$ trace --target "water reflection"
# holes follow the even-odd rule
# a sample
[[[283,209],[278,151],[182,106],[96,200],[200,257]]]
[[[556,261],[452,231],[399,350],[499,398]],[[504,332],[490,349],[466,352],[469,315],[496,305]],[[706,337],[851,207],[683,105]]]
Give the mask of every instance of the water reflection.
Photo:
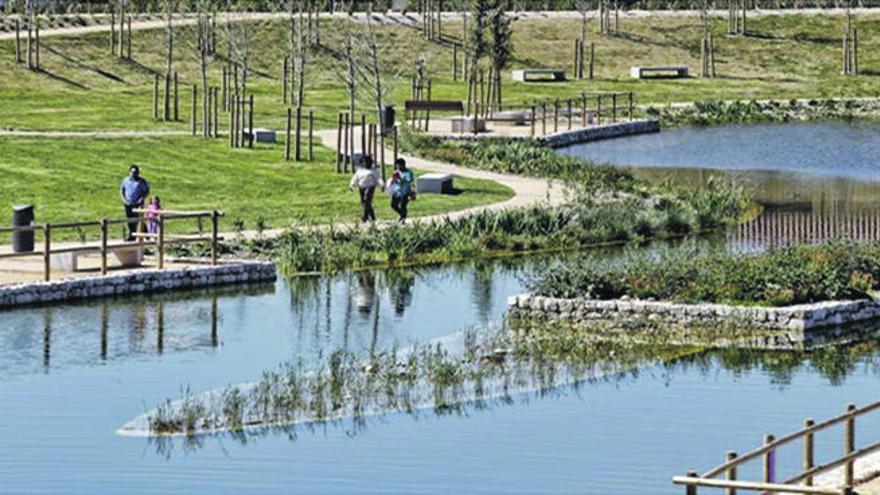
[[[160,436],[147,439],[156,454],[169,460],[175,452],[191,454],[206,446],[227,441],[246,447],[266,437],[282,437],[294,443],[303,434],[327,434],[329,430],[339,430],[350,438],[366,433],[371,425],[382,425],[405,418],[418,420],[429,417],[465,417],[485,413],[504,406],[523,406],[539,400],[569,398],[587,402],[589,398],[589,388],[602,384],[618,387],[647,379],[662,382],[669,386],[678,379],[698,374],[709,380],[723,374],[741,380],[751,375],[767,376],[780,392],[790,387],[797,376],[814,374],[834,387],[844,386],[849,375],[859,372],[880,377],[880,341],[873,338],[859,342],[797,351],[781,351],[729,348],[700,351],[662,346],[628,346],[608,343],[616,352],[604,352],[601,359],[583,361],[583,356],[559,354],[557,350],[546,356],[532,356],[521,361],[498,361],[492,375],[484,375],[485,382],[460,386],[453,395],[456,402],[444,403],[443,407],[413,408],[400,406],[393,412],[330,419],[318,422],[245,429],[241,431],[176,437]],[[396,385],[393,390],[400,397],[391,403],[409,400]]]
[[[95,364],[138,356],[161,355],[169,351],[175,352],[203,348],[216,348],[219,344],[219,305],[221,299],[235,296],[264,294],[273,290],[272,284],[252,288],[203,291],[98,301],[92,303],[42,307],[3,312],[0,327],[0,376],[26,374],[34,371],[35,355],[39,351],[39,366],[43,374],[72,365]]]

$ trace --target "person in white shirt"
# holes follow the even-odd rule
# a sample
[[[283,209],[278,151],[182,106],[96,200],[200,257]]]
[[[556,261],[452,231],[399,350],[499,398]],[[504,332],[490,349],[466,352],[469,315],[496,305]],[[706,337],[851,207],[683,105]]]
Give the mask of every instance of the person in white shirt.
[[[373,199],[376,187],[381,186],[384,190],[384,184],[373,165],[373,159],[369,156],[364,156],[360,166],[353,175],[348,188],[353,191],[356,187],[359,191],[361,204],[363,209],[362,222],[375,221],[376,218],[373,206]]]

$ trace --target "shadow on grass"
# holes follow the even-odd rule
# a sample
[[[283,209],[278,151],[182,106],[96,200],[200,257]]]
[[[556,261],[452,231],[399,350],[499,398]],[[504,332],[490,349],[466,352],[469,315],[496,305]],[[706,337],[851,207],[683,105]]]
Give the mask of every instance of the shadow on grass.
[[[123,78],[115,74],[106,71],[98,67],[96,67],[86,64],[75,58],[50,46],[44,45],[44,48],[49,52],[59,57],[80,69],[93,72],[113,81],[125,84],[126,82]]]
[[[46,76],[53,80],[61,82],[77,89],[85,90],[89,90],[90,88],[78,82],[72,80],[60,75],[53,73],[42,68],[33,69],[35,72]]]

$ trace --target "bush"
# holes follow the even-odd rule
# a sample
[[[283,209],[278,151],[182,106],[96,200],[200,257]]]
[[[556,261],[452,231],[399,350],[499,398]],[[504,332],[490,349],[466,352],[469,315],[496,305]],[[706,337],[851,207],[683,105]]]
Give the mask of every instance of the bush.
[[[603,262],[587,257],[581,257],[544,270],[529,282],[530,290],[539,295],[568,298],[577,297],[611,299],[626,296],[642,299],[650,298],[691,303],[702,302],[778,306],[832,300],[847,300],[863,298],[877,288],[880,275],[880,244],[858,244],[843,240],[819,245],[790,247],[755,255],[720,253],[701,253],[692,248],[671,248],[652,253],[629,253],[623,261]]]

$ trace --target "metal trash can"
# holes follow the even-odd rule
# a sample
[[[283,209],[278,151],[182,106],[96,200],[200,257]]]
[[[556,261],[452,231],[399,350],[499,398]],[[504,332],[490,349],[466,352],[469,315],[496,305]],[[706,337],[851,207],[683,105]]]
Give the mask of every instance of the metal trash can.
[[[24,227],[33,225],[35,217],[33,205],[13,205],[13,227]],[[17,253],[22,252],[34,252],[34,231],[18,232],[13,232],[12,239],[12,250]]]
[[[380,133],[385,136],[388,136],[391,131],[394,127],[396,118],[396,113],[394,105],[384,105],[381,110],[381,118],[382,120],[380,128]]]

